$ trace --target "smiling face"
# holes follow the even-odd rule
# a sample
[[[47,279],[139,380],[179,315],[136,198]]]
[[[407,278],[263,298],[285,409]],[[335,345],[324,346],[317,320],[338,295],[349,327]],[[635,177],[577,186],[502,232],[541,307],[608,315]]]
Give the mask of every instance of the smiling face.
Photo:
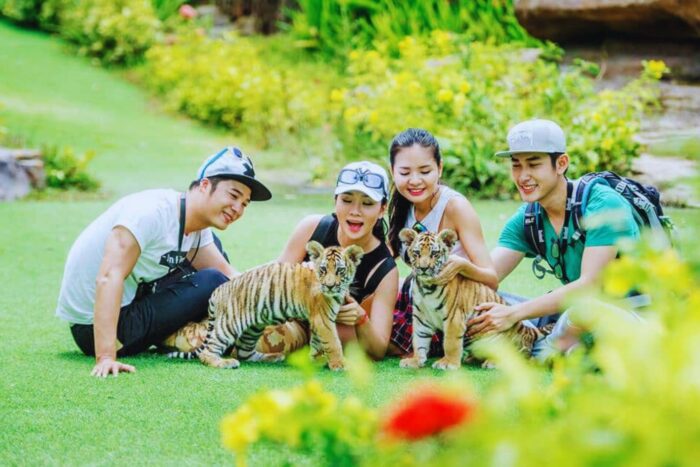
[[[367,195],[358,191],[350,191],[336,196],[335,211],[339,223],[339,227],[342,231],[343,235],[352,243],[358,243],[360,240],[372,235],[372,230],[377,221],[384,215],[385,205],[379,202],[375,201]]]
[[[414,144],[412,146],[400,149],[396,154],[392,168],[392,173],[397,191],[410,202],[414,204],[429,203],[438,188],[438,184],[442,171],[442,164],[437,164],[433,149]]]
[[[224,230],[232,223],[243,216],[244,212],[250,201],[251,191],[249,187],[242,183],[234,180],[222,180],[214,188],[208,179],[203,179],[200,184],[200,189],[204,191],[205,196],[204,209],[204,215],[210,225],[220,230]]]
[[[569,162],[568,155],[564,154],[560,155],[553,166],[551,160],[550,155],[545,153],[523,153],[511,155],[511,177],[517,187],[522,200],[529,203],[537,201],[541,201],[549,195],[555,188],[568,167]]]

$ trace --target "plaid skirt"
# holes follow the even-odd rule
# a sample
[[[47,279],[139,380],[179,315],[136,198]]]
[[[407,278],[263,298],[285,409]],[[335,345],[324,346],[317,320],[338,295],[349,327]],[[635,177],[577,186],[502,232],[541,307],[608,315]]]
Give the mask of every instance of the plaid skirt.
[[[405,354],[409,354],[413,352],[412,343],[413,329],[412,312],[412,288],[413,276],[409,275],[404,281],[398,295],[393,315],[393,323],[391,337],[391,342]],[[428,356],[435,357],[444,356],[443,345],[443,334],[439,329],[432,338]]]

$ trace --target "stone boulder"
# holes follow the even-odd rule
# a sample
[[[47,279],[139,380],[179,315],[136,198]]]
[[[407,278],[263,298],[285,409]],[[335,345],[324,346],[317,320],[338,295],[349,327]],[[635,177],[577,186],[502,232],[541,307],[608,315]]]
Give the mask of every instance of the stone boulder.
[[[700,0],[515,0],[515,13],[521,25],[533,36],[559,42],[582,41],[600,41],[609,37],[646,38],[700,42]]]
[[[33,150],[0,148],[0,201],[9,201],[21,198],[29,194],[32,188],[43,188],[45,185],[44,166],[40,151]]]

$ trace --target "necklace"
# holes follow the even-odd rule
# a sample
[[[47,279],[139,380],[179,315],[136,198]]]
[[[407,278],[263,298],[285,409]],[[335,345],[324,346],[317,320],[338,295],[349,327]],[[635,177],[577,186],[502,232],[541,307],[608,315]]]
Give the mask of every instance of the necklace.
[[[434,192],[431,197],[429,201],[429,206],[426,215],[433,209],[436,196],[440,191],[440,187],[439,184],[437,188]],[[414,216],[418,222],[417,210],[415,208],[415,204],[413,207],[414,212]],[[424,217],[423,215],[423,220],[425,217],[425,215]]]

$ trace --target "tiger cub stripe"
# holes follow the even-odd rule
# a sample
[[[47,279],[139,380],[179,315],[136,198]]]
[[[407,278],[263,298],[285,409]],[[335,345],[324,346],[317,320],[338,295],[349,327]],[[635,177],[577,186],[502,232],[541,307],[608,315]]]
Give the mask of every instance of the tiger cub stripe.
[[[312,241],[305,246],[314,265],[313,269],[294,263],[270,263],[248,271],[219,286],[209,300],[207,334],[202,346],[191,352],[171,352],[168,357],[189,359],[198,357],[206,365],[222,368],[237,368],[240,364],[239,360],[256,361],[279,361],[285,358],[283,354],[263,354],[255,350],[256,344],[266,325],[278,324],[291,319],[309,320],[311,332],[312,356],[325,354],[330,368],[336,370],[343,368],[342,350],[335,323],[336,316],[353,280],[358,265],[363,255],[362,249],[354,244],[344,249],[337,247],[323,248],[318,242]],[[230,347],[236,348],[238,358],[221,358]]]
[[[417,368],[425,365],[432,337],[437,329],[443,331],[444,357],[434,363],[433,367],[439,369],[456,369],[461,366],[464,350],[464,336],[467,329],[467,322],[479,313],[473,310],[476,305],[485,302],[504,303],[503,299],[491,288],[483,284],[458,275],[446,285],[435,284],[431,280],[439,275],[448,260],[450,251],[458,240],[456,232],[446,229],[437,234],[430,232],[419,233],[407,228],[400,231],[400,239],[406,245],[408,257],[414,276],[412,287],[413,305],[413,357],[403,359],[399,364],[405,368]],[[542,330],[519,323],[503,333],[516,347],[522,353],[529,357],[536,340],[544,335]],[[476,361],[466,350],[467,362]]]

